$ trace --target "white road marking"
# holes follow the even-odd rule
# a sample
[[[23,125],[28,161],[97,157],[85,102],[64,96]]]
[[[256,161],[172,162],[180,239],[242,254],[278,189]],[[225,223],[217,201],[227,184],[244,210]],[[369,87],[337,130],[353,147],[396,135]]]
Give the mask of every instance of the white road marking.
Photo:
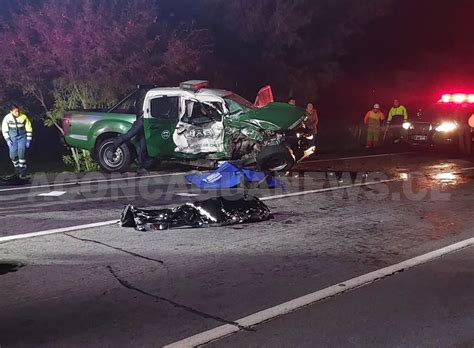
[[[404,152],[400,153],[391,153],[383,154],[369,155],[359,156],[347,157],[328,159],[314,160],[301,162],[302,164],[311,163],[316,163],[333,161],[344,160],[358,159],[367,158],[374,158],[381,157],[396,156],[403,155],[412,154],[415,152]]]
[[[82,225],[69,227],[65,230],[61,228],[47,231],[36,232],[17,235],[4,237],[0,237],[0,243],[13,240],[24,239],[46,235],[54,234],[58,234],[66,232],[89,229],[95,227],[102,226],[111,225],[117,222],[117,220],[113,220],[111,221],[99,222],[95,224]],[[362,186],[375,185],[395,181],[402,181],[399,179],[392,179],[390,180],[384,180],[372,182],[328,188],[305,191],[289,193],[287,194],[270,196],[259,198],[263,201],[283,198],[324,192],[340,190],[345,189]]]
[[[93,228],[106,226],[115,224],[119,222],[118,220],[110,220],[108,221],[100,222],[88,224],[55,229],[23,234],[8,236],[0,237],[0,243],[5,242],[35,237],[48,235],[57,234]]]
[[[54,206],[64,205],[81,204],[95,202],[100,202],[104,201],[104,198],[88,198],[86,199],[72,199],[64,200],[62,199],[50,202],[42,203],[34,203],[30,204],[27,202],[22,202],[21,205],[22,211],[28,211],[28,209],[40,208],[44,208]],[[8,214],[15,215],[22,214],[19,210],[14,207],[9,206],[4,208],[0,206],[0,217]],[[108,202],[118,203],[117,201],[121,200],[130,199],[134,199],[137,195],[121,195],[108,198]]]
[[[50,191],[52,192],[38,194],[38,196],[45,197],[59,197],[67,193],[66,191]]]
[[[356,187],[373,185],[398,181],[404,181],[400,179],[386,179],[388,180],[383,180],[356,184],[325,188],[305,191],[294,192],[286,194],[276,195],[264,197],[260,198],[260,200],[265,201],[284,198],[299,196],[303,195],[333,191],[351,188]]]
[[[348,280],[326,288],[289,301],[234,321],[242,327],[251,327],[287,314],[320,301],[351,290],[357,288],[368,285],[383,278],[404,270],[429,262],[448,254],[470,247],[474,246],[474,237],[448,246],[407,260],[394,265],[377,270]],[[215,328],[189,337],[166,346],[164,346],[170,348],[193,347],[202,345],[235,333],[239,332],[241,329],[235,325],[226,324]]]
[[[182,192],[184,193],[175,193],[174,195],[178,196],[187,197],[196,197],[200,195],[201,194],[192,193],[188,193]]]
[[[262,197],[261,196],[260,200],[265,201],[298,196],[327,192],[339,190],[348,189],[355,187],[368,186],[392,182],[405,181],[399,178],[397,179],[392,179],[348,185],[311,190],[306,191],[294,192],[286,194],[277,195]],[[59,233],[64,233],[61,229],[50,230],[55,232],[48,233],[48,231],[45,231],[33,233],[29,233],[13,236],[4,237],[0,237],[0,243],[6,241],[20,239],[25,239],[39,236],[43,235]],[[82,225],[70,227],[75,231],[78,230],[91,228],[96,227],[93,223],[90,228],[89,225]],[[97,224],[104,224],[100,226],[110,225],[116,222],[116,219],[112,222],[100,222]],[[470,170],[474,169],[474,166],[469,168],[463,168],[464,171]],[[17,238],[11,238],[13,237],[19,237]]]
[[[150,178],[160,177],[177,176],[187,174],[187,172],[177,172],[179,173],[161,174],[149,175],[119,178],[111,179],[95,180],[81,181],[67,182],[55,184],[54,183],[50,184],[41,185],[33,186],[26,186],[10,188],[0,189],[0,192],[19,191],[34,189],[46,188],[72,186],[88,184],[93,184],[105,182],[111,182],[131,180],[138,180]]]
[[[179,173],[161,174],[151,175],[130,177],[111,179],[98,180],[80,181],[68,182],[57,184],[51,184],[32,186],[26,186],[10,188],[0,189],[0,192],[23,191],[25,190],[36,189],[58,187],[74,186],[78,185],[98,183],[105,182],[124,181],[129,180],[138,180],[142,179],[158,177],[177,176],[187,174],[187,172],[177,172]],[[381,157],[388,156],[394,156],[399,155],[412,154],[412,152],[406,152],[402,153],[384,154],[361,156],[340,158],[319,160],[310,161],[306,161],[303,163],[317,163],[330,161],[345,160],[365,158]],[[474,169],[474,167],[465,168],[459,169],[456,171],[466,171]]]

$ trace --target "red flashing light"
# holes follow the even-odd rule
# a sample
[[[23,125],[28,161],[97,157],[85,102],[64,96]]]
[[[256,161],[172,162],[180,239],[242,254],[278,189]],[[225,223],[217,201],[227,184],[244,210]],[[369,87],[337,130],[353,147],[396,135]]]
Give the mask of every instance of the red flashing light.
[[[451,95],[449,94],[446,94],[442,95],[440,102],[447,103],[449,103],[451,100]]]
[[[452,97],[453,102],[459,104],[466,102],[467,98],[467,95],[465,94],[454,94]]]
[[[446,94],[442,95],[440,100],[438,101],[441,103],[451,103],[460,104],[467,103],[474,104],[474,94],[455,93],[457,94]]]

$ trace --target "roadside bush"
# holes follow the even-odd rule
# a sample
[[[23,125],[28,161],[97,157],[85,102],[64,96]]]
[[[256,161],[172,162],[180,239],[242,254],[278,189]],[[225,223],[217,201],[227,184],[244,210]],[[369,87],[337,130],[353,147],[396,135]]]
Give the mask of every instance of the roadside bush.
[[[96,171],[100,169],[98,164],[93,159],[90,152],[85,150],[78,151],[75,148],[76,152],[70,155],[63,156],[63,161],[66,166],[70,168],[76,172],[89,171]]]
[[[61,79],[54,81],[54,89],[53,93],[54,101],[54,106],[52,110],[47,112],[44,121],[44,125],[48,127],[56,127],[63,136],[64,134],[61,123],[65,112],[68,110],[75,110],[91,108],[100,108],[112,105],[117,101],[105,93],[84,84],[75,83]],[[98,165],[94,161],[89,151],[75,149],[71,147],[71,155],[63,156],[63,161],[66,166],[73,168],[76,172],[85,171],[93,171],[98,169]]]

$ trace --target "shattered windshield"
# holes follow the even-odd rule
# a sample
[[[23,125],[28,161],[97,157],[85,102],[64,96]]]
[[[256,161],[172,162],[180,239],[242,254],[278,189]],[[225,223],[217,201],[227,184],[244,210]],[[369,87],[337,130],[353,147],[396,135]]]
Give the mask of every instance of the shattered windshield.
[[[254,110],[257,108],[250,102],[244,98],[236,94],[231,94],[225,97],[224,98],[224,99],[231,115],[249,111]]]

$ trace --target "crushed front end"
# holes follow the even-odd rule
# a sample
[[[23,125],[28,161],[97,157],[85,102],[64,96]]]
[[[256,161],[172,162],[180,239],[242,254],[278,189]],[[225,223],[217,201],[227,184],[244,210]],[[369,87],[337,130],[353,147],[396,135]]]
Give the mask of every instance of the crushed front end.
[[[295,129],[288,130],[284,132],[284,140],[287,145],[292,151],[295,157],[297,163],[302,161],[310,156],[315,153],[316,149],[315,141],[316,141],[315,134],[311,130],[306,127],[305,122],[301,122]]]

